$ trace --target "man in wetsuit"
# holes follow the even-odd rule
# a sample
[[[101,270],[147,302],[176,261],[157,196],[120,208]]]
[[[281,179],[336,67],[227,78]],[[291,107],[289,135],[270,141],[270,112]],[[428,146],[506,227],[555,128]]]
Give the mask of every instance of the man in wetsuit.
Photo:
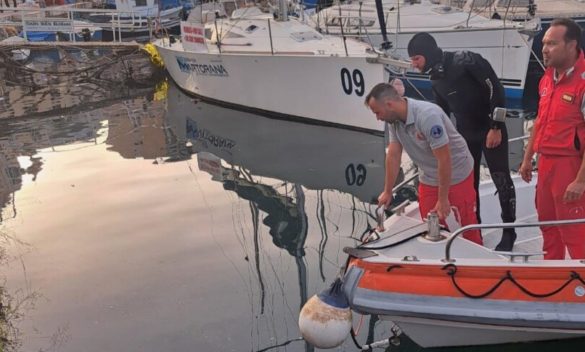
[[[433,93],[437,104],[449,115],[454,114],[458,131],[464,138],[474,159],[474,184],[477,196],[477,218],[481,223],[478,186],[480,173],[480,164],[483,153],[498,193],[501,209],[501,217],[504,222],[514,222],[516,218],[514,185],[510,176],[508,154],[508,137],[505,123],[493,121],[491,117],[495,107],[505,107],[505,96],[503,87],[490,64],[479,54],[467,51],[449,52],[441,50],[432,36],[424,31],[413,36],[408,45],[408,52],[414,68],[430,75]],[[513,228],[504,228],[501,240],[495,249],[501,251],[511,251],[517,236]]]

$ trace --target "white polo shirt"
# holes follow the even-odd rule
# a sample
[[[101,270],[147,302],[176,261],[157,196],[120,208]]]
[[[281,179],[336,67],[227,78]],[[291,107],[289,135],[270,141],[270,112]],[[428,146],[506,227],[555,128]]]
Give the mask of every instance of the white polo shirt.
[[[473,159],[468,149],[466,142],[440,107],[430,102],[416,100],[406,97],[407,103],[407,117],[406,122],[399,121],[389,124],[389,142],[399,142],[412,160],[419,168],[419,178],[422,183],[432,186],[438,186],[438,161],[433,154],[433,150],[448,144],[451,156],[452,173],[451,178],[451,185],[458,184],[467,178],[473,170]]]

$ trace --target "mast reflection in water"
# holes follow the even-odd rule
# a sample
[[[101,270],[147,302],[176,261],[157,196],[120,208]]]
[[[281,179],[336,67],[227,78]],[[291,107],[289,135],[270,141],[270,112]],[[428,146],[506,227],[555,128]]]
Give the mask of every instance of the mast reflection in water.
[[[383,178],[383,140],[379,136],[283,121],[239,112],[193,100],[170,85],[167,98],[157,102],[151,96],[108,100],[108,107],[81,105],[70,111],[48,109],[30,119],[22,116],[22,110],[7,111],[0,122],[2,226],[7,263],[3,272],[6,292],[18,302],[33,296],[35,303],[22,308],[15,323],[20,350],[94,351],[115,350],[133,351],[250,350],[308,351],[313,349],[298,338],[297,315],[307,297],[327,286],[345,259],[341,248],[352,243],[373,222],[371,201],[381,190]]]
[[[198,101],[162,81],[158,91],[109,100],[105,105],[78,105],[75,111],[51,110],[32,116],[6,112],[0,120],[0,190],[2,255],[3,308],[12,307],[11,322],[0,321],[4,332],[9,324],[14,351],[56,350],[66,352],[141,351],[312,351],[312,347],[299,340],[298,313],[307,298],[329,286],[347,259],[342,247],[352,246],[365,230],[374,224],[372,199],[382,190],[384,173],[384,138],[347,130],[294,123],[241,112]],[[357,340],[363,343],[391,335],[391,327],[371,317],[355,318],[354,326],[362,326]],[[409,340],[404,340],[398,351],[419,351]],[[356,351],[350,339],[338,351]],[[532,352],[548,345],[530,345]],[[372,117],[364,107],[364,119]]]

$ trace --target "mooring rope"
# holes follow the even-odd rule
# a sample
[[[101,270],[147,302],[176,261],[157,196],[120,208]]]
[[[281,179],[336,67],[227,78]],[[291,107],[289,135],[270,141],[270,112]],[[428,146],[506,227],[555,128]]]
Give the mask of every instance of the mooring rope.
[[[441,270],[446,270],[447,275],[449,275],[454,286],[460,293],[469,298],[476,299],[484,298],[495,292],[505,281],[509,281],[526,294],[535,298],[544,298],[554,296],[560,292],[572,282],[576,280],[585,285],[585,282],[577,272],[571,271],[568,279],[558,288],[546,293],[537,293],[530,290],[518,282],[510,270],[506,271],[506,274],[492,287],[483,293],[479,294],[473,294],[462,288],[456,280],[457,266],[451,263],[444,266]]]

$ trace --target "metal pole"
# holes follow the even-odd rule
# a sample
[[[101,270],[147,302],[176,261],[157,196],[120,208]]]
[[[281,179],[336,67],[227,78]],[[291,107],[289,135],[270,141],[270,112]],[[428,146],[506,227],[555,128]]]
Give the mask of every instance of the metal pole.
[[[288,3],[283,0],[279,0],[279,10],[280,12],[279,21],[288,21]]]
[[[393,187],[395,188],[392,189],[392,193],[394,193],[398,191],[401,188],[419,176],[419,175],[420,174],[416,173],[404,180],[399,184]]]
[[[398,2],[397,7],[398,5],[397,16],[397,24],[396,33],[400,32],[401,31],[400,10],[400,2]],[[388,18],[386,21],[386,25],[388,22]],[[388,17],[390,14],[391,13],[388,13]]]
[[[338,4],[338,9],[340,24],[340,28],[342,39],[343,42],[346,55],[347,56],[349,56],[348,53],[346,41],[346,39],[343,28],[343,21],[341,9],[339,2]]]
[[[76,26],[72,15],[71,8],[68,8],[68,10],[67,15],[69,20],[71,21],[73,33],[70,33],[70,39],[73,38],[72,42],[76,42]]]
[[[118,38],[119,42],[122,42],[121,29],[121,23],[120,14],[118,14]],[[132,26],[134,22],[134,13],[132,13]]]
[[[471,15],[472,12],[474,7],[475,0],[471,0],[473,1],[471,2],[469,11],[468,16],[466,23],[466,27],[469,27],[469,22]]]
[[[149,41],[153,42],[152,41],[153,34],[152,21],[150,17],[149,17],[147,18],[147,22],[149,33]]]
[[[302,23],[305,23],[306,25],[306,20],[304,14],[305,14],[304,7],[304,1],[302,0],[300,2],[301,19]]]
[[[25,25],[25,21],[24,17],[25,13],[24,11],[21,15],[21,21],[24,33],[24,39],[28,41],[27,34],[27,29]]]
[[[361,37],[361,32],[363,23],[362,22],[362,8],[363,2],[361,1],[359,1],[358,16],[359,25],[358,26],[358,36]]]
[[[112,11],[111,16],[111,24],[112,34],[113,38],[112,39],[114,43],[116,41],[115,37],[116,39],[115,21],[115,15]]]
[[[271,55],[274,55],[273,44],[271,30],[271,24],[270,19],[267,19],[268,23],[269,37],[270,41]]]
[[[510,1],[509,1],[506,7],[506,9],[503,21],[504,21],[504,27],[506,27],[506,22],[510,7],[512,2]]]
[[[216,44],[218,48],[220,55],[221,53],[221,48],[220,35],[218,31],[217,22],[217,17],[214,21],[216,37]]]

